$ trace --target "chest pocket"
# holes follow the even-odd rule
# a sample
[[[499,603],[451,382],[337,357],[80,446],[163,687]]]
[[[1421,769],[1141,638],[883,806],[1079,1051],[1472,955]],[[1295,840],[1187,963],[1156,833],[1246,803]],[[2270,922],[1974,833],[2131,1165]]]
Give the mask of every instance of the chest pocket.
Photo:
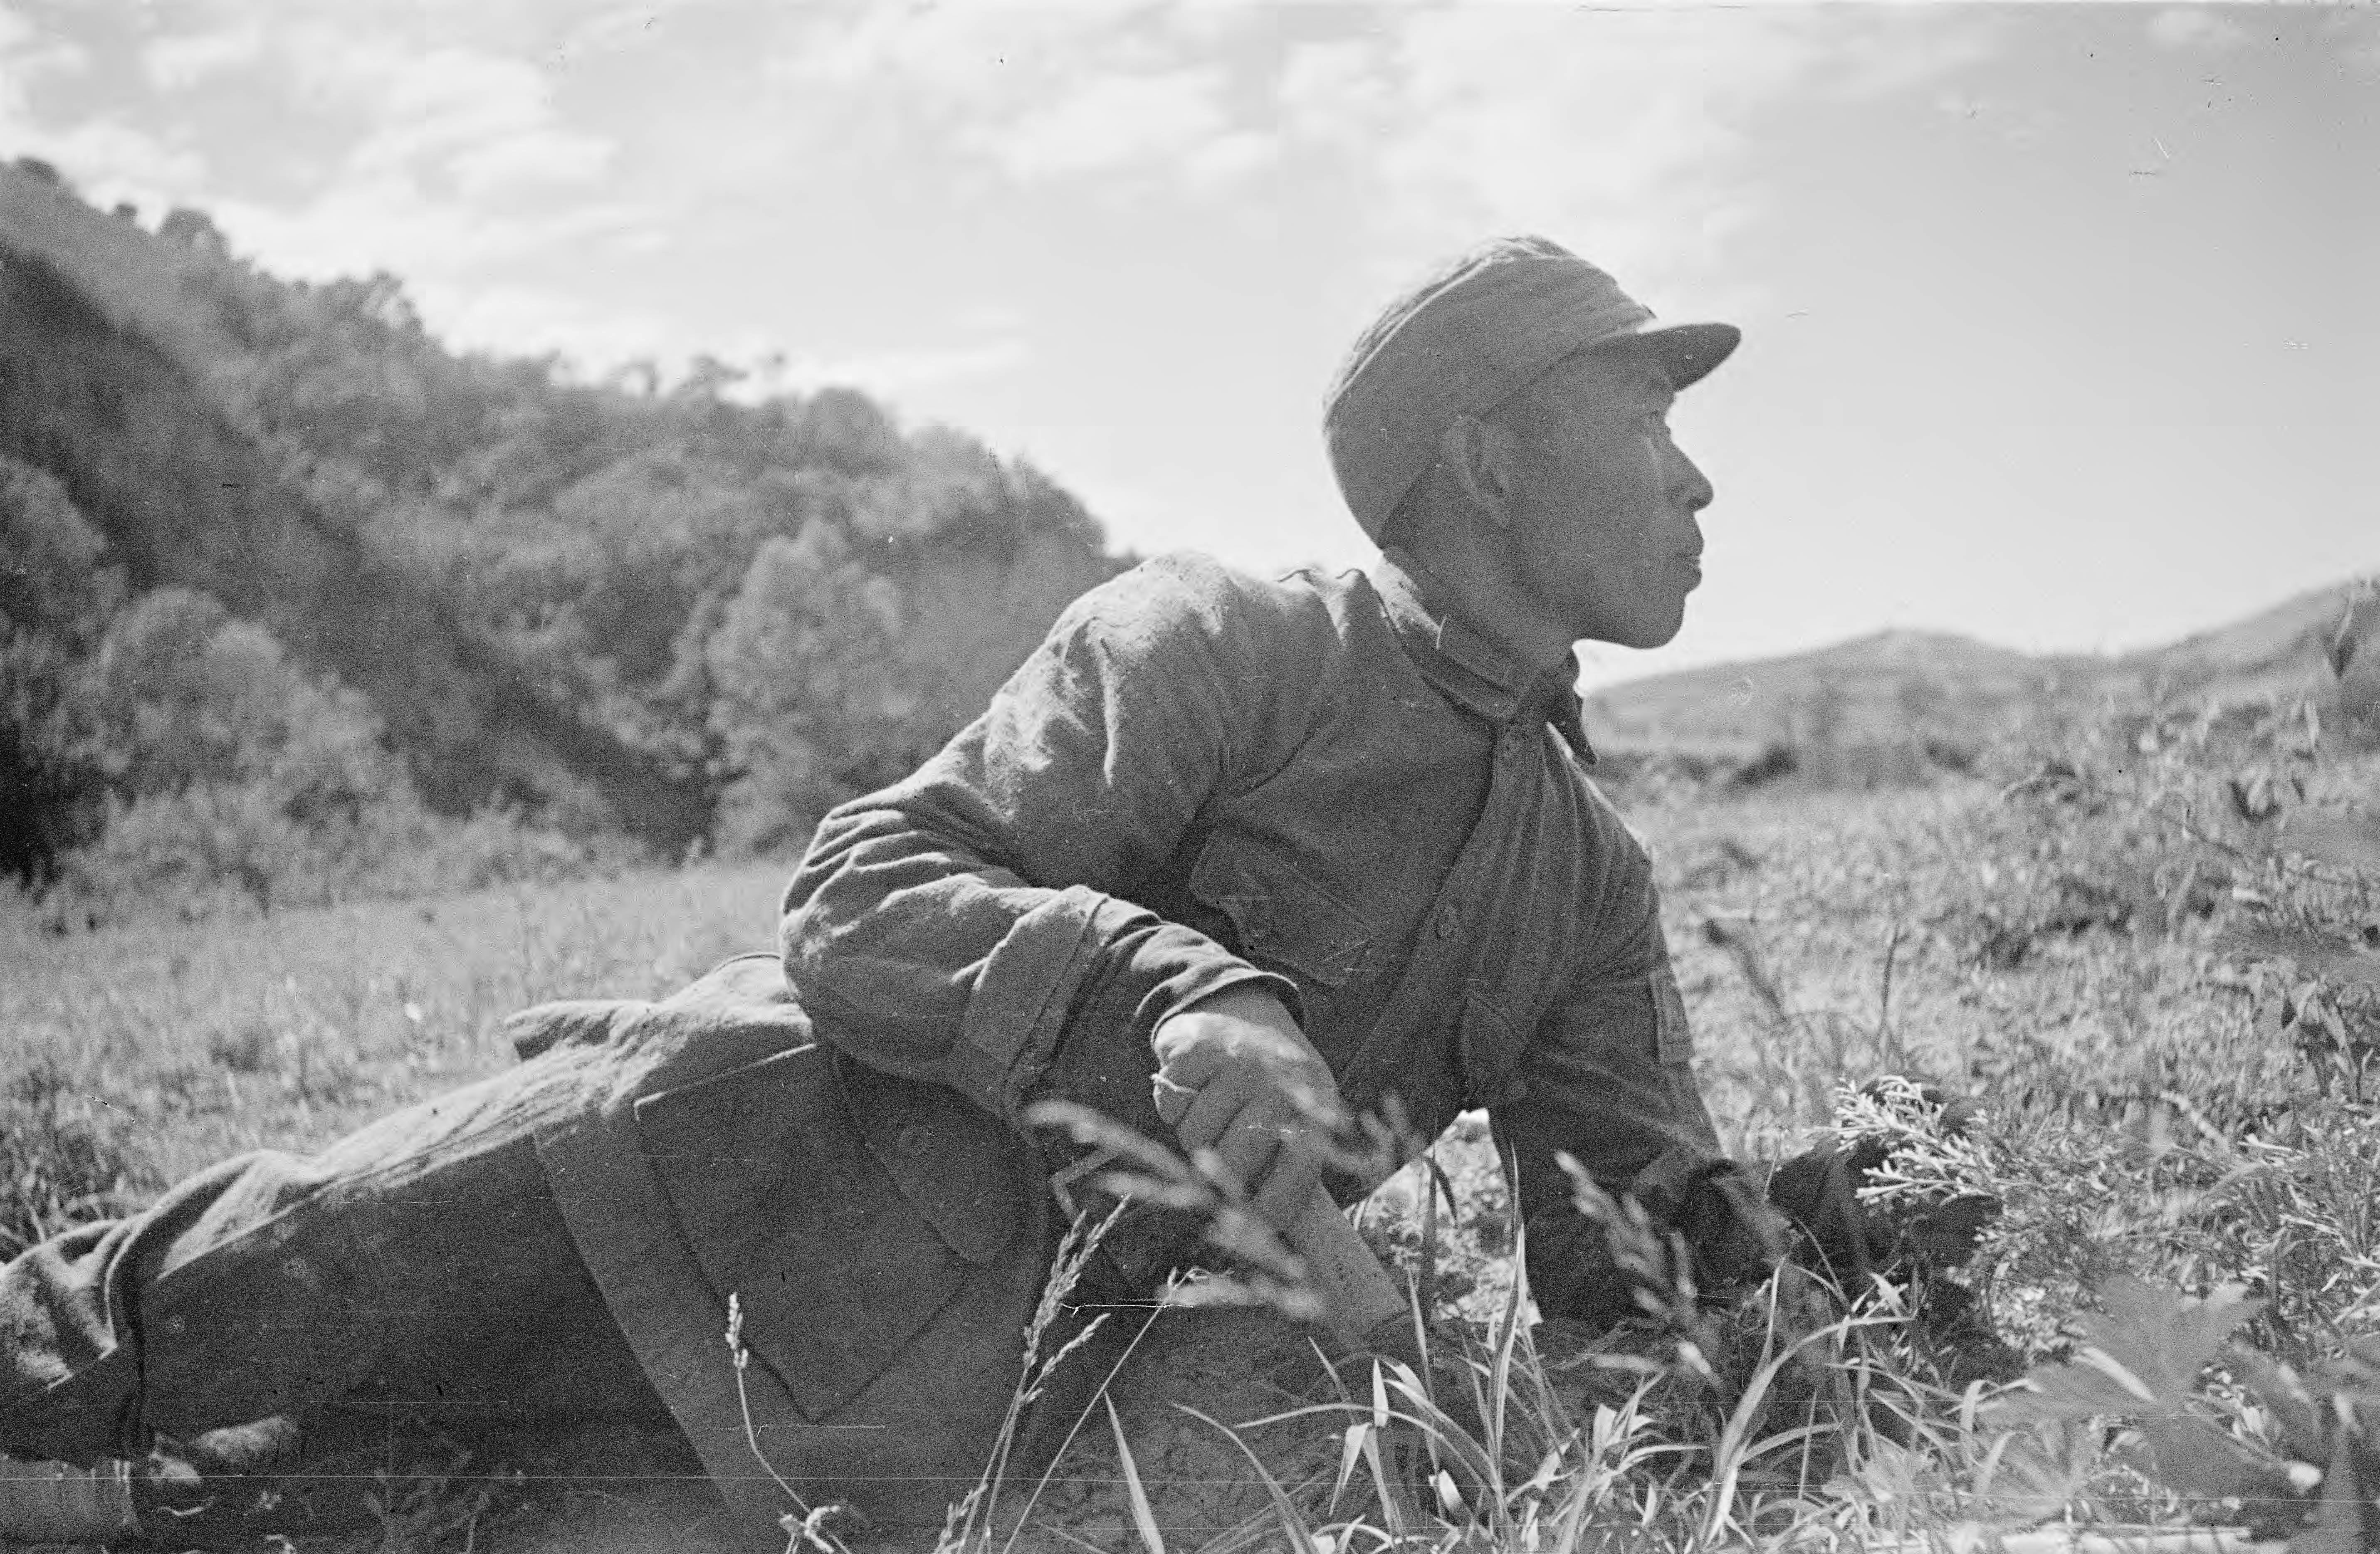
[[[1239,938],[1241,953],[1253,962],[1272,969],[1284,969],[1322,987],[1340,988],[1363,966],[1372,934],[1361,916],[1283,859],[1241,834],[1218,831],[1203,847],[1189,881],[1192,895],[1228,917]]]

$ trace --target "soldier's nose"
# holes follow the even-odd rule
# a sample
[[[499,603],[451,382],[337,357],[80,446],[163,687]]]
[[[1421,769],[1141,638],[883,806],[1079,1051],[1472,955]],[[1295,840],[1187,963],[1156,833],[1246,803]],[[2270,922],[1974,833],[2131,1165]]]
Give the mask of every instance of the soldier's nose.
[[[1677,501],[1690,512],[1699,513],[1715,500],[1715,488],[1696,464],[1682,452],[1676,453],[1670,489]]]

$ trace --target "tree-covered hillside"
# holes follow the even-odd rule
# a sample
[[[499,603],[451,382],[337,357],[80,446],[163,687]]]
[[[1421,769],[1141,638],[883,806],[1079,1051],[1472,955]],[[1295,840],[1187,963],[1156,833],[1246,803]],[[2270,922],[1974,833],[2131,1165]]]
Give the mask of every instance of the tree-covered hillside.
[[[281,887],[255,874],[344,814],[419,813],[400,855],[419,856],[432,818],[503,814],[507,841],[468,852],[571,849],[791,848],[825,806],[899,774],[969,717],[1071,598],[1117,567],[1082,505],[1045,477],[948,428],[908,429],[856,391],[739,397],[735,370],[707,359],[674,386],[643,370],[588,383],[556,361],[452,353],[428,334],[395,276],[311,284],[281,280],[232,252],[202,212],[173,211],[151,231],[131,212],[93,211],[36,164],[0,174],[0,789],[9,795],[0,866],[28,883],[112,879],[118,894],[155,873],[124,854],[128,838],[247,832],[219,867],[185,858],[167,872],[232,880],[261,904]],[[349,774],[333,803],[282,769],[326,761]]]

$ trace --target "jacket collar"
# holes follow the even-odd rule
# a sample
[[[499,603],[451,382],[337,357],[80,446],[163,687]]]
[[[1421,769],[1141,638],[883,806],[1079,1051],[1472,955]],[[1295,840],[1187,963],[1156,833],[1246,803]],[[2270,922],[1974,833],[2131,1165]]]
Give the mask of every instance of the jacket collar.
[[[1507,723],[1530,711],[1552,723],[1583,762],[1592,766],[1597,759],[1584,730],[1582,703],[1575,688],[1578,666],[1574,651],[1548,671],[1534,674],[1489,637],[1451,612],[1442,588],[1416,560],[1402,549],[1390,548],[1368,570],[1390,624],[1406,653],[1430,685],[1455,704],[1493,724]]]

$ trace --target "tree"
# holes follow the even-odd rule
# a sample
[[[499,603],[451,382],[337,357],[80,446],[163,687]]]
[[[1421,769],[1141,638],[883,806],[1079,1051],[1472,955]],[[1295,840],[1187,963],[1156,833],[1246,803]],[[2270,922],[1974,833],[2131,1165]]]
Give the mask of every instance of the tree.
[[[103,823],[106,771],[98,727],[75,694],[76,666],[55,638],[0,620],[0,870],[27,885],[42,885],[55,876],[61,854],[94,835]]]
[[[950,732],[921,718],[922,698],[898,657],[905,611],[897,585],[858,565],[848,543],[826,525],[812,524],[797,539],[774,538],[762,544],[705,653],[715,695],[711,715],[732,778],[722,800],[718,828],[722,847],[746,852],[795,842],[836,802],[905,775]]]
[[[893,473],[905,462],[905,450],[898,429],[882,408],[858,391],[844,388],[826,388],[805,401],[781,401],[783,422],[783,457],[795,466],[818,466],[849,478]]]
[[[55,635],[70,651],[85,651],[95,641],[120,601],[125,589],[120,569],[103,564],[107,542],[71,504],[63,487],[47,474],[0,454],[0,616],[26,629]]]
[[[79,688],[84,662],[117,607],[124,589],[121,570],[103,564],[106,544],[49,476],[0,455],[0,870],[27,884],[42,884],[54,876],[59,854],[93,835],[103,821],[105,767],[100,728]]]
[[[261,783],[293,823],[350,821],[404,783],[400,767],[383,747],[381,727],[360,698],[336,686],[315,681],[288,661],[279,643],[260,625],[233,618],[211,596],[170,586],[141,596],[112,623],[91,671],[92,700],[107,741],[109,763],[119,786],[131,795],[172,794],[201,783]]]
[[[174,207],[161,221],[157,234],[160,238],[175,246],[216,255],[227,253],[227,245],[219,229],[205,212],[188,207]]]

